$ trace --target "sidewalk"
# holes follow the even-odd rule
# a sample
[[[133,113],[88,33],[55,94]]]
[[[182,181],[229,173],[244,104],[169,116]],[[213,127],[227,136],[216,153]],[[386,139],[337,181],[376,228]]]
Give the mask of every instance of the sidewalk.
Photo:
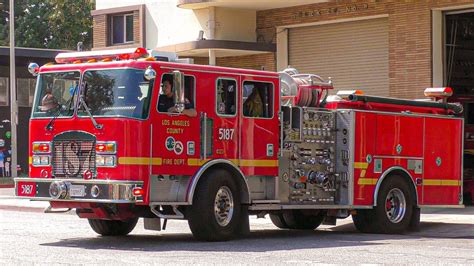
[[[43,201],[32,201],[25,199],[16,199],[14,195],[14,188],[0,188],[0,210],[24,211],[43,212],[45,208],[49,207],[49,202]]]

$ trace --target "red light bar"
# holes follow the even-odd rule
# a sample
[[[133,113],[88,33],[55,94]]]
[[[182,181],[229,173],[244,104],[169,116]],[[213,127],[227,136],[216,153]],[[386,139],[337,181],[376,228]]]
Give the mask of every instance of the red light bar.
[[[57,55],[55,59],[57,63],[71,63],[79,61],[86,62],[93,59],[97,60],[97,61],[109,58],[114,58],[122,60],[137,59],[142,57],[146,57],[149,55],[148,51],[144,48],[131,48],[110,50],[94,51],[79,52],[61,53]]]
[[[452,88],[448,87],[441,87],[439,88],[429,88],[425,89],[424,94],[427,97],[439,97],[437,98],[444,97],[448,97],[453,95],[453,91]]]

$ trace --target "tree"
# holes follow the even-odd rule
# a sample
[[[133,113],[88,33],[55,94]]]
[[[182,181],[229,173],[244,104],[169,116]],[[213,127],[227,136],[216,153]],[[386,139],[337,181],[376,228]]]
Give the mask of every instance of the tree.
[[[92,43],[92,21],[91,12],[95,6],[94,0],[15,0],[15,38],[16,46],[21,47],[47,48],[54,49],[70,49],[75,50],[77,42],[82,42],[86,48],[90,48]],[[9,41],[8,36],[8,11],[9,9],[8,0],[1,0],[3,4],[2,12],[0,12],[0,45],[8,45]]]

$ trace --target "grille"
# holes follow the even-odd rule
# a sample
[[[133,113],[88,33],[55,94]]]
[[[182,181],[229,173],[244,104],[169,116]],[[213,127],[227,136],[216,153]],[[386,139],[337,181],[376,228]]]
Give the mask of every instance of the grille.
[[[95,147],[95,140],[85,140],[76,138],[74,139],[62,139],[53,141],[53,156],[52,160],[53,174],[55,177],[70,178],[83,178],[83,173],[89,169],[95,175],[96,168],[95,164],[96,160]]]

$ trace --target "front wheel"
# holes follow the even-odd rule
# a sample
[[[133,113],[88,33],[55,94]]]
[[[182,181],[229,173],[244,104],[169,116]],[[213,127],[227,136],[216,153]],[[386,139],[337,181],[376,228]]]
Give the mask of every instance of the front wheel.
[[[138,222],[138,218],[134,218],[122,221],[120,220],[111,220],[91,219],[87,219],[92,229],[97,233],[103,236],[121,236],[126,235],[132,231]]]
[[[192,207],[191,205],[187,212],[188,223],[192,232],[194,237],[199,240],[210,241],[221,241],[228,240],[235,236],[239,233],[242,212],[242,208],[240,198],[236,185],[230,174],[226,171],[221,169],[212,170],[204,175],[198,184],[194,197]]]

